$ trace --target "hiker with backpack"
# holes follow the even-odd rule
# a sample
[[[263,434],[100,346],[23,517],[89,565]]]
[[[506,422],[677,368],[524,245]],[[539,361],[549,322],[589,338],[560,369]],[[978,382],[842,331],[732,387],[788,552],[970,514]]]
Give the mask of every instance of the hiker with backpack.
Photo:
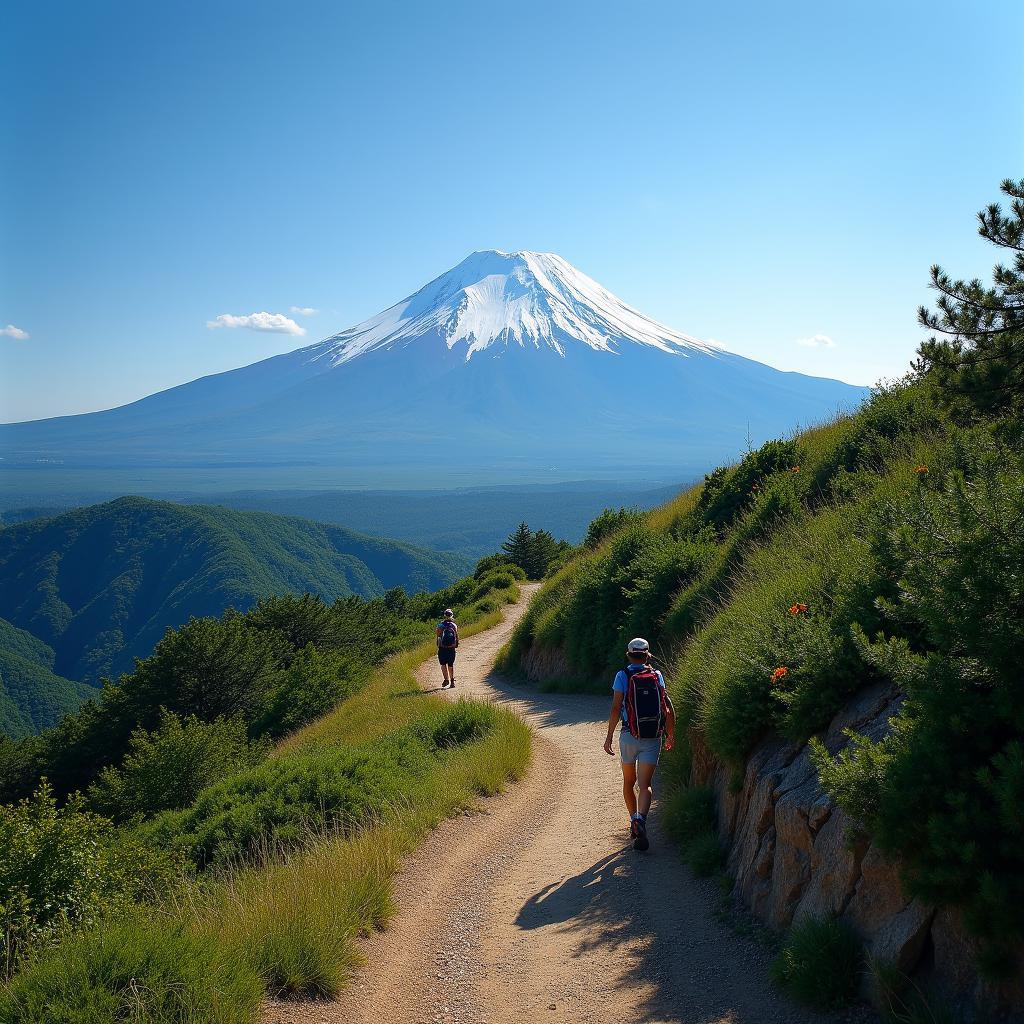
[[[652,783],[664,741],[664,749],[669,750],[674,746],[675,717],[663,675],[650,664],[650,646],[644,638],[634,638],[627,646],[628,665],[618,672],[613,682],[613,702],[608,721],[604,750],[612,756],[615,724],[621,721],[620,740],[620,759],[623,778],[623,797],[630,816],[630,832],[634,850],[648,850],[647,821],[653,797]]]
[[[438,660],[441,666],[443,675],[442,689],[448,687],[455,688],[456,682],[454,672],[454,664],[459,641],[458,628],[451,609],[445,609],[442,621],[436,626],[436,638],[438,653]]]

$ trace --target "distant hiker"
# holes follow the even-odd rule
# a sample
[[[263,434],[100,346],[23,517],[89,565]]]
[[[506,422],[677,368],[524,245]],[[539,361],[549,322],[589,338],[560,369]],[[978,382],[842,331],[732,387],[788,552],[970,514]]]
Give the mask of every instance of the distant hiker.
[[[651,666],[649,644],[644,638],[634,638],[627,646],[628,665],[615,676],[613,687],[613,702],[608,721],[604,750],[612,756],[615,724],[621,720],[620,741],[620,758],[623,777],[623,797],[630,816],[630,832],[635,850],[648,850],[647,821],[653,797],[652,782],[658,763],[663,743],[666,750],[671,750],[674,744],[675,721],[674,712],[662,673]]]
[[[453,613],[451,609],[445,609],[442,621],[436,626],[436,640],[438,652],[438,660],[441,666],[443,675],[442,690],[450,685],[453,689],[456,684],[454,672],[454,664],[459,641],[458,627],[453,618]]]

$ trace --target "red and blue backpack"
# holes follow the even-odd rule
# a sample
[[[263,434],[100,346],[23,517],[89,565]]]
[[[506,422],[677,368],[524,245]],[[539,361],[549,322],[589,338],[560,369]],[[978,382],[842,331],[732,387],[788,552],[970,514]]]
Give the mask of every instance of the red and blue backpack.
[[[628,679],[624,701],[626,712],[626,724],[631,735],[635,738],[647,739],[661,737],[665,732],[668,703],[667,691],[661,684],[658,674],[650,665],[636,666],[631,665],[625,669]]]

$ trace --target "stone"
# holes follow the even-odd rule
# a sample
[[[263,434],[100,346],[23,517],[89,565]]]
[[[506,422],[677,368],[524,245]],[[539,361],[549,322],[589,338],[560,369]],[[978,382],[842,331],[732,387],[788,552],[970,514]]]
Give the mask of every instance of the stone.
[[[844,811],[836,809],[825,821],[812,842],[810,870],[811,876],[793,916],[795,923],[812,917],[818,919],[841,914],[853,896],[861,873],[861,864],[867,844],[863,839],[851,847],[847,840],[851,823]]]
[[[902,890],[898,867],[885,856],[872,844],[864,854],[860,864],[861,879],[845,911],[845,916],[860,934],[868,939],[875,935],[885,922],[901,912],[909,902]]]
[[[844,730],[849,729],[858,732],[866,732],[868,728],[877,729],[879,725],[886,725],[902,704],[902,700],[897,694],[889,682],[873,684],[859,691],[834,717],[828,727],[823,738],[825,745],[832,749],[833,742],[842,747],[847,741],[844,735]]]
[[[919,964],[935,913],[934,908],[928,907],[914,899],[898,913],[884,921],[867,944],[867,953],[871,959],[879,963],[892,965],[903,974],[909,976]]]

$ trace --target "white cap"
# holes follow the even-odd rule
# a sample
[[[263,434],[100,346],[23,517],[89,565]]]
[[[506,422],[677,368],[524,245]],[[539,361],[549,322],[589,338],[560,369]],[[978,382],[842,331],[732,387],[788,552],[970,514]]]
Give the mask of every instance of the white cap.
[[[449,618],[453,617],[453,612],[450,608],[444,610],[443,615],[445,618]]]
[[[631,640],[627,647],[627,652],[634,654],[644,654],[649,653],[650,647],[647,640],[639,637]]]

